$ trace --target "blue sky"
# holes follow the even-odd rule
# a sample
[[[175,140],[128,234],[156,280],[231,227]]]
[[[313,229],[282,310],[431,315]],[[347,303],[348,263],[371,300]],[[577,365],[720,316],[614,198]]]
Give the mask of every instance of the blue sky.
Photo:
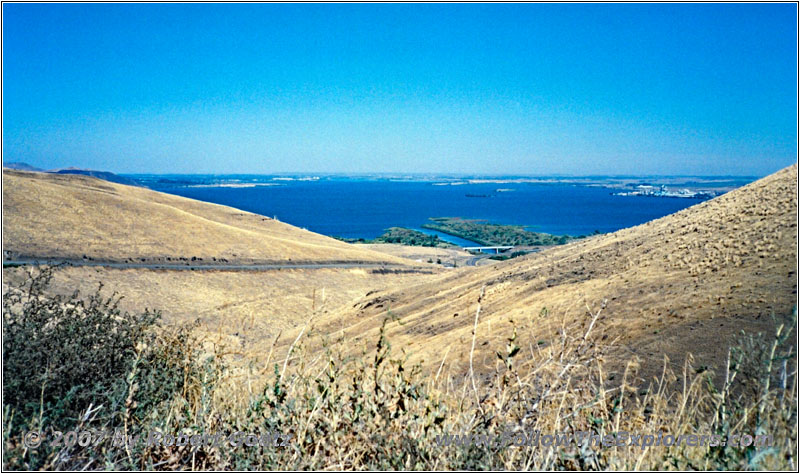
[[[765,175],[797,161],[797,13],[795,4],[508,4],[504,5],[338,4],[3,4],[3,159],[48,168],[74,166],[132,173],[417,172],[484,174],[686,174]]]

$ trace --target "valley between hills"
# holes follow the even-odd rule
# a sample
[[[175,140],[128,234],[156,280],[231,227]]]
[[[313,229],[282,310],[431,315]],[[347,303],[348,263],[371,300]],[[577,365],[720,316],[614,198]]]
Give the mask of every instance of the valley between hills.
[[[797,434],[796,395],[797,208],[798,170],[795,164],[763,179],[660,219],[608,234],[595,235],[504,261],[452,268],[430,262],[470,258],[463,250],[386,244],[350,244],[247,212],[85,176],[3,170],[4,384],[4,396],[25,414],[3,420],[17,433],[6,440],[10,465],[73,470],[105,459],[106,465],[139,469],[420,469],[794,469]],[[151,430],[217,432],[280,430],[298,439],[295,448],[273,452],[216,447],[192,451],[176,445],[130,452],[103,448],[80,448],[67,457],[52,449],[39,456],[20,441],[22,434],[48,416],[65,426],[89,415],[92,428],[119,429],[136,436]],[[681,445],[587,450],[583,447],[517,446],[495,450],[442,446],[436,441],[457,432],[492,437],[513,428],[528,433],[738,433],[767,434],[773,444],[738,447]],[[162,320],[153,321],[145,310],[158,310]]]
[[[255,354],[265,354],[274,342],[278,351],[286,350],[300,331],[323,335],[338,333],[360,350],[374,340],[387,314],[396,322],[387,326],[387,338],[428,369],[444,366],[455,372],[465,372],[479,296],[483,291],[474,362],[485,371],[495,366],[495,350],[516,328],[524,355],[535,358],[559,328],[570,323],[587,326],[596,312],[602,312],[595,329],[614,346],[608,357],[619,364],[635,356],[643,361],[647,375],[657,374],[665,356],[678,367],[690,351],[703,365],[714,366],[725,359],[727,348],[742,332],[765,333],[794,310],[797,288],[797,165],[743,187],[664,218],[610,234],[594,236],[513,260],[480,267],[447,269],[424,262],[458,251],[385,245],[352,245],[247,212],[88,177],[3,170],[3,248],[5,261],[20,257],[101,262],[196,265],[203,272],[90,266],[67,266],[56,270],[52,290],[90,292],[102,282],[105,290],[123,296],[122,307],[130,312],[146,307],[161,310],[166,321],[177,323],[198,320],[202,331]],[[214,264],[334,264],[333,268],[292,268],[257,271],[215,270]],[[21,280],[24,268],[4,268],[4,285]]]

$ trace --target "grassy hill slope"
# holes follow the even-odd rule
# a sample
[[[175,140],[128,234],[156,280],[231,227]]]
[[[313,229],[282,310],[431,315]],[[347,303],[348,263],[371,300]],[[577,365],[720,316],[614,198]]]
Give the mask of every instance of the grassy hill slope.
[[[348,320],[346,336],[365,342],[376,340],[378,327],[388,314],[397,321],[388,325],[387,338],[433,370],[443,365],[458,372],[466,370],[479,296],[484,290],[476,338],[475,366],[490,369],[498,361],[494,352],[517,327],[518,343],[527,357],[540,357],[561,328],[577,323],[586,329],[599,311],[594,331],[599,331],[604,341],[613,342],[617,352],[608,356],[619,363],[638,355],[644,362],[646,373],[658,374],[665,354],[678,366],[690,351],[710,367],[725,361],[728,347],[741,332],[769,332],[773,325],[772,314],[781,319],[792,313],[797,292],[797,165],[793,166],[735,191],[646,224],[550,249],[541,253],[486,267],[462,269],[413,286],[374,294],[346,312],[317,322],[317,330],[325,334],[341,330],[342,319]]]
[[[338,262],[388,262],[401,263],[405,260],[360,248],[262,216],[224,206],[216,205],[139,188],[112,183],[85,176],[36,173],[3,169],[3,249],[7,257],[52,257],[124,262],[166,262],[179,263],[196,259],[197,263]]]
[[[57,269],[51,289],[61,296],[47,295],[39,284],[17,285],[28,269],[4,268],[4,384],[5,468],[21,470],[70,470],[99,466],[118,469],[403,470],[791,470],[797,465],[796,355],[763,344],[743,345],[746,363],[733,368],[738,386],[709,385],[703,365],[720,366],[739,331],[771,331],[772,315],[783,320],[795,304],[797,287],[797,166],[792,167],[727,195],[643,225],[485,267],[423,273],[416,269],[303,269],[237,272],[66,267]],[[54,429],[71,430],[80,417],[82,430],[122,430],[128,436],[169,433],[291,432],[290,448],[218,446],[114,447],[107,443],[69,448],[25,445],[28,434],[47,423]],[[160,305],[170,323],[198,316],[198,327],[153,326],[149,316],[120,315],[108,299],[68,297],[78,284],[92,286],[93,280],[111,282],[103,291],[118,289],[134,310]],[[621,439],[613,434],[664,434],[664,443],[623,446],[544,442],[546,433]],[[179,209],[202,208],[203,221],[190,211],[186,223],[200,223],[215,233],[214,222],[238,222],[233,210],[178,199],[162,206]],[[162,209],[151,203],[170,196],[135,193],[111,186],[108,192],[141,211]],[[644,376],[659,375],[661,380],[647,387],[627,371],[622,377],[614,370],[635,355],[644,360]],[[713,434],[732,444],[681,441],[666,443],[667,435]],[[90,230],[102,224],[83,198],[79,208]],[[514,445],[486,446],[476,440],[502,441],[514,429]],[[474,445],[446,442],[452,434],[469,434]],[[466,375],[473,346],[478,377]],[[660,371],[664,353],[678,366]],[[422,374],[402,359],[425,362]],[[58,216],[62,232],[65,220],[81,227],[82,221]],[[267,237],[255,215],[253,232]],[[689,351],[700,360],[680,366]],[[158,238],[170,238],[169,229],[160,226]],[[46,203],[71,201],[47,196]],[[74,182],[61,191],[75,192]]]

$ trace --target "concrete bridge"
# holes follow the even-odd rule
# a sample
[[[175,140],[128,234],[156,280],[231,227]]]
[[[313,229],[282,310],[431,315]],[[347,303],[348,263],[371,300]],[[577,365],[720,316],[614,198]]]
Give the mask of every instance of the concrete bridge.
[[[476,247],[463,247],[463,250],[470,252],[475,251],[483,253],[493,253],[498,254],[502,251],[508,250],[514,248],[513,246],[480,246]]]

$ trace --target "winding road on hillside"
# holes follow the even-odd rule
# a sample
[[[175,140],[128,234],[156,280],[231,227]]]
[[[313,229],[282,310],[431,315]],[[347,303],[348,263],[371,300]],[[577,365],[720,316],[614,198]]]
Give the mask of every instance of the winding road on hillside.
[[[84,266],[105,267],[119,269],[181,270],[187,271],[259,271],[293,269],[371,269],[380,271],[410,273],[433,273],[434,268],[411,266],[392,263],[370,263],[348,262],[312,263],[240,264],[175,264],[153,263],[139,263],[96,261],[88,261],[76,259],[30,259],[3,260],[3,266],[50,265]]]

